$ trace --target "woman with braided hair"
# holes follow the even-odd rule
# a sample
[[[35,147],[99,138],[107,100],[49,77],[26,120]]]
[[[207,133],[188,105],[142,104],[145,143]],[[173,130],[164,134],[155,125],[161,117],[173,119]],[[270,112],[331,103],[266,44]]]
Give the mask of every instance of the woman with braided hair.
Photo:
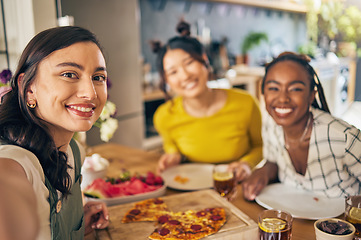
[[[294,187],[311,191],[331,198],[357,194],[360,194],[361,184],[361,137],[360,130],[339,119],[332,116],[328,108],[321,84],[315,71],[309,63],[310,59],[304,55],[300,55],[290,52],[284,52],[266,66],[265,75],[262,82],[262,91],[267,112],[263,117],[262,133],[263,141],[263,155],[266,162],[264,166],[255,170],[252,174],[243,184],[244,197],[249,200],[253,200],[268,183],[278,180],[283,183]]]

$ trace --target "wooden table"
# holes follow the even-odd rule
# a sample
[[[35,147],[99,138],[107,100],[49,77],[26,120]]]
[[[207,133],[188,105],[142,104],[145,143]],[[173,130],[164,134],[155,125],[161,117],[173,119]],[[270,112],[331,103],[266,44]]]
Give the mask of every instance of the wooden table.
[[[116,177],[119,173],[119,169],[124,168],[128,169],[132,172],[146,173],[148,171],[155,171],[160,154],[151,152],[147,152],[142,150],[128,147],[112,143],[107,143],[90,148],[90,153],[98,153],[103,157],[109,160],[110,164],[108,172],[108,177]],[[292,240],[315,240],[315,234],[313,225],[315,221],[311,220],[294,219],[292,234],[293,235]],[[231,202],[234,205],[256,222],[259,213],[265,209],[254,202],[245,201],[242,195],[241,188],[239,185],[238,190],[238,196]],[[167,188],[166,195],[178,194],[182,192],[168,189]],[[95,239],[94,235],[90,234],[84,239],[89,240],[93,240]]]

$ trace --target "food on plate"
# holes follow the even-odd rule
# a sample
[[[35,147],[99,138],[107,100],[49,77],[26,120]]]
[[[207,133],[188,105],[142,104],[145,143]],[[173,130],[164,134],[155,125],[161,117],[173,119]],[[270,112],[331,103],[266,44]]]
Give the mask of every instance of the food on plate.
[[[180,176],[181,175],[177,175],[174,177],[174,181],[175,181],[179,183],[184,184],[188,182],[189,180],[189,178]]]
[[[138,194],[154,191],[160,188],[165,184],[163,180],[160,176],[156,176],[153,172],[148,172],[145,176],[137,174],[131,176],[130,173],[126,173],[126,170],[123,170],[119,178],[110,178],[106,180],[100,178],[96,179],[89,185],[83,191],[86,197],[90,197],[102,199],[133,195]]]
[[[149,239],[155,240],[186,239],[193,240],[200,239],[215,233],[226,223],[226,216],[225,211],[222,207],[206,208],[199,211],[190,210],[183,212],[175,212],[169,211],[164,201],[160,198],[153,199],[150,199],[136,203],[125,215],[122,220],[122,223],[126,223],[144,221],[157,221],[158,225],[153,232],[149,235]]]

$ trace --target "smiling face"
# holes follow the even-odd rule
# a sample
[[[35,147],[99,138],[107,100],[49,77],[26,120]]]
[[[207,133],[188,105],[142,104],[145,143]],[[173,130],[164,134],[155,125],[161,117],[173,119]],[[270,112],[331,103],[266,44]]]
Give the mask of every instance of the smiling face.
[[[175,49],[171,50],[168,50],[164,57],[163,62],[164,69],[165,75],[166,80],[172,90],[178,95],[188,98],[192,98],[197,97],[204,92],[207,88],[208,75],[209,73],[207,67],[202,63],[196,60],[189,54],[183,50],[179,49]]]
[[[27,91],[27,101],[35,100],[37,104],[35,111],[36,116],[45,121],[54,138],[60,135],[72,136],[73,132],[89,130],[100,115],[107,99],[107,94],[106,81],[107,75],[105,61],[103,56],[97,45],[91,42],[80,42],[56,51],[40,62],[35,78]]]
[[[315,97],[315,91],[310,91],[310,77],[304,67],[298,63],[288,60],[277,63],[270,68],[265,79],[264,90],[264,97],[267,111],[273,118],[277,124],[286,127],[302,124],[307,121],[309,108]]]

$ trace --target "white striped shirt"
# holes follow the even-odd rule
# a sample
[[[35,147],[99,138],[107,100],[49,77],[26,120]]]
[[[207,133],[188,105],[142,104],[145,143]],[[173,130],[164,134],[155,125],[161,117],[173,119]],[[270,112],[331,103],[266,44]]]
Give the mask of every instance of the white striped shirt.
[[[285,146],[283,129],[275,123],[268,113],[263,113],[263,128],[262,132],[263,140],[263,153],[265,159],[278,165],[278,177],[281,182],[296,188],[300,188],[314,192],[331,198],[352,195],[360,194],[361,182],[361,134],[359,129],[318,109],[313,108],[312,111],[314,118],[309,149],[306,172],[304,176],[296,172]]]

